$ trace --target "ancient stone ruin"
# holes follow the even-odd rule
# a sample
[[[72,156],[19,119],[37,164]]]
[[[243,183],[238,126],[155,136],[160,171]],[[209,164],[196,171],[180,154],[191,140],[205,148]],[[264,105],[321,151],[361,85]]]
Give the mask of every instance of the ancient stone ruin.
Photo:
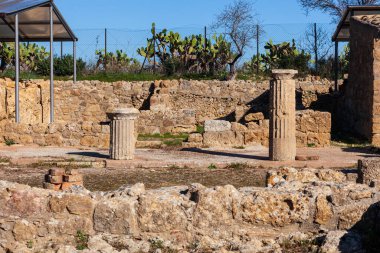
[[[342,89],[342,100],[339,106],[339,114],[340,128],[365,138],[375,145],[380,145],[380,103],[380,72],[379,64],[380,60],[379,25],[380,15],[363,15],[361,16],[355,16],[350,19],[350,63],[348,79],[345,83]]]
[[[20,97],[23,102],[20,104],[21,124],[14,124],[14,110],[13,81],[9,79],[0,79],[0,134],[2,139],[11,139],[20,144],[36,144],[42,146],[73,146],[109,148],[110,140],[110,126],[102,123],[110,121],[106,114],[118,108],[132,107],[140,110],[139,118],[136,129],[139,134],[170,133],[195,133],[198,125],[204,125],[207,120],[222,119],[231,122],[231,129],[224,131],[209,131],[197,136],[198,145],[213,147],[222,145],[231,146],[253,145],[258,144],[269,145],[269,81],[258,82],[246,81],[233,81],[229,82],[211,81],[170,80],[151,82],[123,82],[107,83],[96,81],[86,81],[74,83],[60,81],[56,82],[56,107],[55,116],[56,120],[54,124],[48,124],[49,110],[48,92],[49,88],[48,82],[40,80],[21,82]],[[315,80],[310,78],[305,80],[297,80],[297,111],[296,115],[297,143],[299,147],[309,146],[322,147],[330,145],[331,133],[331,113],[325,110],[319,110],[318,98],[326,96],[333,84],[326,80]],[[327,101],[323,106],[331,103]],[[231,140],[225,143],[225,139]]]
[[[112,192],[90,192],[82,188],[72,189],[63,193],[1,181],[0,182],[0,252],[29,252],[28,247],[32,247],[35,252],[74,252],[78,243],[86,243],[87,248],[84,252],[155,252],[159,244],[159,249],[174,252],[191,252],[194,246],[201,252],[270,252],[292,242],[304,242],[312,250],[321,250],[318,252],[338,252],[343,249],[355,250],[346,252],[362,252],[366,246],[362,244],[360,238],[378,230],[380,223],[380,199],[379,188],[369,183],[380,179],[379,166],[380,160],[363,160],[361,174],[366,184],[356,184],[357,174],[325,169],[302,169],[286,168],[270,171],[267,177],[267,188],[257,188],[253,187],[238,189],[232,186],[209,188],[196,184],[147,191],[142,183]],[[321,235],[322,242],[313,244]],[[78,240],[78,236],[85,236],[86,240]]]
[[[294,75],[298,73],[298,71],[292,70],[273,70],[273,79],[270,88],[270,134],[269,155],[271,160],[278,161],[291,161],[295,159],[296,155],[296,120],[295,113],[296,109],[295,86],[295,80],[293,80]]]
[[[110,155],[111,159],[118,160],[132,160],[134,157],[136,141],[135,124],[136,119],[138,118],[139,112],[136,108],[127,108],[125,109],[118,109],[111,113],[108,113],[108,117],[111,119],[110,132]]]
[[[45,181],[43,184],[43,188],[45,189],[59,191],[65,191],[70,189],[75,186],[79,186],[83,187],[83,175],[82,175],[75,169],[71,169],[67,170],[62,168],[54,168],[49,170],[49,172],[45,177]]]

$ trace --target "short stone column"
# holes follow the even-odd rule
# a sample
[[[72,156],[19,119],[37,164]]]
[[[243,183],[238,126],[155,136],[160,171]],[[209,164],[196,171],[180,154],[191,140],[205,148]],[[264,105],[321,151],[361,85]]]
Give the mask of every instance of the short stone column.
[[[295,87],[296,81],[292,78],[299,72],[295,70],[272,70],[273,78],[270,84],[270,144],[269,151],[271,161],[291,161],[295,160],[296,154],[296,114],[295,116],[296,108]]]
[[[127,108],[125,109],[118,109],[114,111],[107,114],[111,120],[110,135],[110,158],[116,160],[130,160],[134,159],[135,147],[136,143],[135,126],[135,122],[139,114],[139,110],[132,108]]]

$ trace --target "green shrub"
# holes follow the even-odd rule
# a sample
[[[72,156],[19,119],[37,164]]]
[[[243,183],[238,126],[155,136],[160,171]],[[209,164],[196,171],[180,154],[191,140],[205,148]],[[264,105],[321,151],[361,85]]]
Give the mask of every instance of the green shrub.
[[[54,74],[57,76],[72,76],[74,73],[74,61],[73,56],[69,55],[64,55],[62,58],[58,57],[54,57]],[[42,60],[37,63],[37,68],[36,72],[41,75],[44,76],[49,76],[50,74],[50,59],[46,59]],[[78,59],[77,60],[77,72],[78,74],[82,73],[85,69],[86,67],[86,63],[80,58]]]
[[[197,125],[196,128],[196,133],[198,133],[202,134],[206,131],[205,130],[204,126],[200,125]]]
[[[269,73],[273,69],[294,69],[298,70],[300,75],[307,75],[310,71],[309,66],[309,62],[311,58],[310,54],[307,53],[303,50],[298,50],[295,44],[295,42],[293,39],[292,43],[285,42],[278,44],[273,44],[272,40],[265,45],[266,53],[261,56],[262,60],[262,64],[263,64],[266,72]]]
[[[88,244],[89,236],[82,231],[80,230],[78,230],[76,236],[76,242],[77,244],[76,249],[79,250],[84,250],[88,248]]]
[[[5,138],[4,142],[7,146],[11,146],[16,144],[16,143],[13,139],[7,138]]]
[[[217,169],[217,166],[214,164],[210,164],[208,167],[208,169],[213,170]]]

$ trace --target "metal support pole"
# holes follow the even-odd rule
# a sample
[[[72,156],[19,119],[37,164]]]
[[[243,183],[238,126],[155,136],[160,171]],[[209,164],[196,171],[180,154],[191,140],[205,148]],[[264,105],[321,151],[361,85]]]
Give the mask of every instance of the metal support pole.
[[[73,80],[75,84],[77,80],[77,66],[76,51],[77,50],[76,47],[76,40],[74,40],[73,45],[73,57],[74,65],[74,69]]]
[[[107,58],[107,28],[105,28],[105,56],[104,60],[105,62],[104,69],[106,72],[107,68],[107,61],[108,63]]]
[[[316,74],[318,74],[318,59],[319,61],[318,56],[318,38],[317,29],[317,25],[318,24],[314,23],[314,46],[315,62],[315,66]]]
[[[54,121],[54,51],[53,47],[54,37],[53,15],[53,6],[50,6],[50,123],[53,123]]]
[[[256,44],[257,48],[257,65],[256,74],[259,75],[260,67],[260,48],[259,50],[260,42],[260,27],[258,24],[256,27],[257,31],[256,38],[257,46]]]
[[[19,76],[20,72],[19,53],[19,16],[17,13],[15,16],[15,119],[16,123],[20,123],[19,100]]]
[[[339,77],[338,78],[339,72],[339,61],[338,57],[339,51],[339,46],[338,41],[335,41],[335,62],[334,66],[335,74],[335,91],[339,91],[338,79]]]
[[[61,48],[60,54],[62,60],[63,57],[63,41],[61,41],[61,45],[60,50]]]

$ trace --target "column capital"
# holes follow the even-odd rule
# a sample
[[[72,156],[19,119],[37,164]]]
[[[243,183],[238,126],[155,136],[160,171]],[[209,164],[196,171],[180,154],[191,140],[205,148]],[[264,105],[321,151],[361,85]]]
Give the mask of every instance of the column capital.
[[[112,119],[110,120],[117,119],[137,119],[140,113],[138,109],[134,108],[120,108],[113,111],[107,113],[108,118]]]
[[[297,73],[298,75],[298,70],[288,69],[275,69],[273,70],[272,71],[272,76],[274,79],[281,80],[293,79],[293,78]]]

